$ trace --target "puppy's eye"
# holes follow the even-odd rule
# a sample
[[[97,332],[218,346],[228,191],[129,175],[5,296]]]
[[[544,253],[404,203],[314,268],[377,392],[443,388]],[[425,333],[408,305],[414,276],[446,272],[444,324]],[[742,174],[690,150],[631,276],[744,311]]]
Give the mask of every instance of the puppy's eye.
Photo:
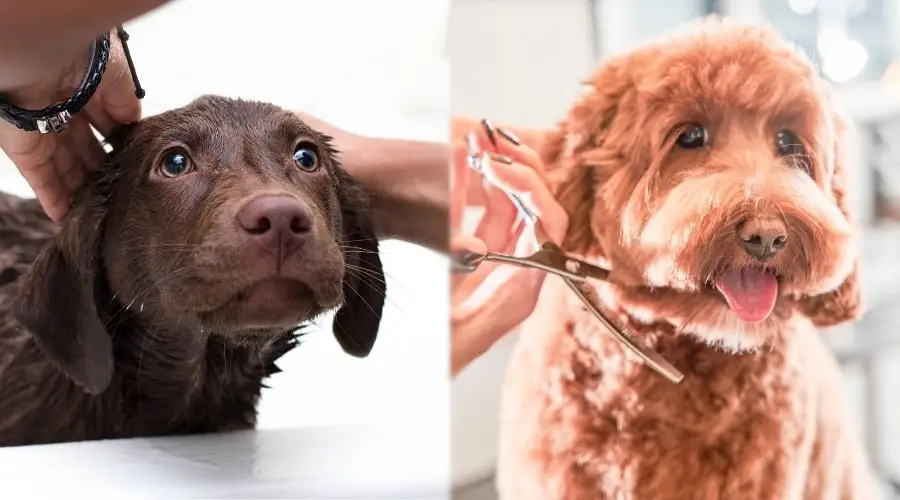
[[[180,150],[174,150],[165,154],[159,167],[160,174],[166,177],[177,177],[187,174],[193,170],[193,165],[188,155],[184,152]]]
[[[316,153],[314,146],[308,143],[301,143],[294,149],[293,157],[296,164],[303,170],[311,172],[317,169],[319,165],[318,155]]]
[[[676,139],[676,144],[680,147],[686,149],[692,149],[704,147],[708,144],[708,133],[705,127],[697,124],[688,124],[682,131]]]
[[[782,156],[793,156],[805,154],[805,149],[803,145],[796,135],[792,131],[784,129],[777,133],[775,142],[777,153]]]

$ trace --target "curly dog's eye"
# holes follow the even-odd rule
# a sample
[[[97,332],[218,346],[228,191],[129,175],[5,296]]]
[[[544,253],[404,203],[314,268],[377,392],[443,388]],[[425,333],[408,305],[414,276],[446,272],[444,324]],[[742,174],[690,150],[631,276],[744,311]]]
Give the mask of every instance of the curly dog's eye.
[[[797,136],[791,130],[783,129],[776,134],[775,143],[777,154],[791,160],[795,167],[800,169],[812,176],[811,167],[805,148]]]
[[[680,147],[686,149],[691,149],[700,148],[706,146],[709,140],[708,133],[705,127],[697,124],[689,124],[680,133],[676,140],[676,144]]]
[[[792,156],[805,154],[805,149],[803,145],[796,135],[792,131],[784,129],[777,133],[775,141],[776,149],[779,155],[784,156]]]
[[[159,167],[159,171],[162,176],[171,178],[181,176],[191,172],[193,169],[193,164],[188,155],[183,150],[175,149],[165,154]]]
[[[293,156],[295,163],[303,170],[311,172],[317,169],[319,164],[317,155],[314,146],[308,143],[299,143],[294,151]]]

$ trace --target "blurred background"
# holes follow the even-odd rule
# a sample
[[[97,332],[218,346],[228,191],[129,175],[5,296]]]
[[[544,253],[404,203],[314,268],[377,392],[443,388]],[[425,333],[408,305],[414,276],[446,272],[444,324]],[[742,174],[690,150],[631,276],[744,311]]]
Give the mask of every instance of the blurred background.
[[[148,116],[183,105],[205,93],[266,101],[308,113],[349,131],[376,136],[445,142],[448,132],[449,65],[444,55],[448,0],[329,0],[261,0],[221,3],[199,0],[181,0],[125,25],[139,78],[147,92],[144,104]],[[409,457],[409,461],[428,462],[444,481],[448,456],[448,334],[446,322],[434,319],[448,317],[448,267],[443,256],[399,241],[382,244],[382,257],[387,278],[387,301],[378,341],[370,358],[356,359],[344,354],[330,333],[331,316],[278,364],[284,371],[272,377],[260,403],[259,427],[260,431],[319,428],[325,426],[405,426],[416,439],[422,439],[412,430],[427,427],[429,457]],[[326,438],[313,437],[307,446],[316,450],[319,468],[289,470],[296,459],[289,454],[264,460],[270,465],[279,461],[277,474],[267,468],[245,471],[252,477],[286,481],[329,466],[353,475],[338,457],[321,455]],[[25,196],[33,195],[11,163],[0,152],[0,189]],[[359,450],[360,454],[375,453],[368,466],[374,474],[393,450]],[[295,452],[298,457],[305,453],[302,438]],[[15,463],[6,471],[15,476]],[[396,450],[404,449],[403,442],[396,442]]]
[[[880,473],[888,480],[900,478],[900,403],[894,383],[900,378],[900,144],[900,2],[893,0],[452,0],[448,35],[451,60],[451,105],[453,114],[490,117],[493,121],[548,128],[561,118],[579,91],[579,83],[607,56],[627,49],[698,17],[716,13],[743,21],[769,23],[810,55],[839,92],[841,105],[857,125],[857,146],[852,195],[863,231],[864,278],[867,312],[858,323],[826,333],[845,368],[846,382],[859,430]],[[451,392],[454,484],[458,500],[485,500],[494,498],[492,480],[497,440],[497,411],[504,368],[515,339],[513,334],[455,379]]]

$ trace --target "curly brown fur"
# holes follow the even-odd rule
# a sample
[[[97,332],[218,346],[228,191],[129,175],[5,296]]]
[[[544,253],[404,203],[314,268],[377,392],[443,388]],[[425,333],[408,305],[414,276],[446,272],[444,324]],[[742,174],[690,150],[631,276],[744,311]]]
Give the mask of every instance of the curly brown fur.
[[[36,201],[0,196],[0,446],[111,438],[207,432],[252,428],[263,379],[278,371],[275,361],[295,346],[303,324],[336,307],[334,334],[347,353],[365,357],[375,341],[386,289],[376,239],[366,216],[366,196],[340,166],[328,138],[313,130],[293,114],[268,104],[206,96],[183,108],[120,129],[110,141],[114,151],[79,194],[59,231],[45,216]],[[299,147],[318,157],[311,168],[300,168],[293,155]],[[189,167],[173,176],[171,166],[173,153],[188,157]]]
[[[502,498],[520,500],[672,499],[825,500],[873,498],[873,484],[861,445],[851,431],[840,392],[841,372],[815,327],[852,320],[861,311],[855,246],[845,196],[844,126],[833,106],[830,92],[807,61],[767,28],[737,26],[712,18],[680,34],[610,59],[589,82],[588,91],[544,144],[543,154],[555,192],[571,217],[566,249],[611,267],[611,282],[596,284],[598,298],[633,332],[685,373],[679,386],[659,377],[623,350],[558,280],[549,280],[511,362],[504,392],[498,483]],[[725,298],[722,278],[738,271],[776,286],[767,310],[752,319]],[[788,242],[777,252],[753,255],[744,228],[771,225],[784,231]],[[699,147],[685,147],[683,133],[694,124],[705,128],[709,139]],[[776,147],[776,138],[785,129],[796,135],[803,147],[788,154]]]

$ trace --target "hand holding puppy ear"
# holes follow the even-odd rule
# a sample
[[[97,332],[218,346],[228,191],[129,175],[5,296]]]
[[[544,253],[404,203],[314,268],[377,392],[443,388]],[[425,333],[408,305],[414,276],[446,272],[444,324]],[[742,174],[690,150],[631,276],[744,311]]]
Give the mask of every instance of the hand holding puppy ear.
[[[464,235],[462,224],[466,208],[481,205],[472,201],[472,192],[479,175],[468,167],[466,159],[467,149],[464,138],[454,142],[451,188],[451,251],[481,247],[490,251],[523,255],[536,251],[527,227],[517,218],[518,212],[501,186],[520,195],[539,216],[542,230],[556,243],[561,243],[568,226],[568,216],[552,196],[543,177],[543,165],[538,154],[514,133],[485,123],[474,130],[480,150],[485,151],[482,161],[485,176],[480,186],[478,200],[483,202],[484,212],[473,235]],[[451,311],[452,350],[451,371],[454,376],[476,358],[485,352],[498,340],[528,318],[534,309],[546,272],[484,262],[472,274],[454,275],[452,279]]]
[[[0,119],[0,149],[11,159],[30,186],[46,212],[54,220],[60,220],[68,211],[71,196],[81,187],[87,172],[95,169],[105,160],[105,152],[90,127],[96,128],[102,135],[108,134],[116,125],[138,121],[141,117],[141,107],[120,38],[114,32],[110,37],[110,52],[106,70],[97,89],[83,110],[72,117],[65,132],[44,134],[24,131]],[[30,109],[39,109],[67,99],[80,84],[84,76],[88,50],[87,44],[78,59],[30,85],[4,92],[4,97],[13,104]]]

